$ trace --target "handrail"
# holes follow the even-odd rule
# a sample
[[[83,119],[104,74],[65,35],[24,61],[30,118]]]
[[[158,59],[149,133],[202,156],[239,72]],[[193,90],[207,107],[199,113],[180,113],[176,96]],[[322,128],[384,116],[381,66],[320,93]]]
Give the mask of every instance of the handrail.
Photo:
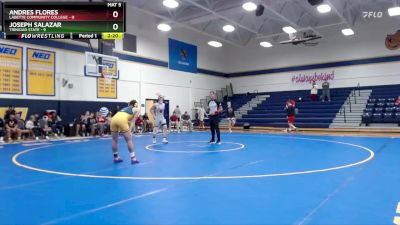
[[[358,96],[354,95],[354,103],[357,104],[357,97]]]
[[[347,123],[346,112],[346,108],[344,104],[342,108],[339,112],[340,113],[338,114],[343,115],[344,121],[344,123]]]
[[[350,110],[351,113],[352,111],[352,106],[351,102],[351,98],[350,95],[346,101],[348,102]]]

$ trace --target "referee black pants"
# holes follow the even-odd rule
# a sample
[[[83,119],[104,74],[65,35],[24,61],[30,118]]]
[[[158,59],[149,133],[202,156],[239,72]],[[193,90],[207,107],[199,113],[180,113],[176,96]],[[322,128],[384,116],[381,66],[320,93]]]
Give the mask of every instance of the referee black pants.
[[[219,118],[217,117],[211,117],[209,118],[210,120],[210,126],[211,134],[212,136],[211,141],[215,141],[215,132],[217,135],[217,141],[220,141],[220,133],[219,122]]]

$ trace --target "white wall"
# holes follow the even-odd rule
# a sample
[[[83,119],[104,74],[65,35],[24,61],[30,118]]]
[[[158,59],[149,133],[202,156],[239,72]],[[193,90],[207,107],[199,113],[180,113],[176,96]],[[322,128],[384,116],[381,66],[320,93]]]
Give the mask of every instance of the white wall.
[[[198,101],[206,96],[210,90],[220,89],[226,85],[226,79],[202,74],[195,74],[170,70],[166,68],[128,61],[120,60],[119,66],[120,78],[118,81],[118,99],[98,99],[96,89],[96,78],[88,77],[84,77],[84,68],[85,58],[83,53],[76,52],[58,49],[53,49],[45,47],[5,40],[1,40],[0,43],[22,46],[24,47],[24,57],[26,54],[26,47],[32,47],[45,50],[56,51],[56,96],[27,96],[25,81],[23,83],[24,95],[14,95],[0,94],[0,98],[31,99],[67,100],[88,101],[110,101],[127,102],[133,99],[138,99],[143,104],[147,98],[156,98],[156,93],[160,92],[171,102],[171,111],[176,105],[180,105],[181,109],[189,111],[193,106],[193,101]],[[71,89],[62,86],[60,81],[64,78],[75,86]],[[25,70],[23,76],[25,80]]]
[[[356,87],[359,82],[361,86],[366,86],[385,85],[400,84],[400,77],[399,73],[400,63],[396,62],[397,63],[387,63],[375,64],[360,66],[353,66],[323,69],[310,70],[282,73],[278,73],[265,75],[261,75],[241,77],[231,79],[235,93],[241,93],[252,92],[256,90],[259,92],[273,92],[287,90],[306,90],[310,89],[311,83],[297,83],[292,81],[292,76],[303,75],[311,75],[325,73],[330,73],[334,72],[334,81],[329,81],[331,88],[352,87]],[[316,82],[320,84],[321,82]]]
[[[136,98],[140,103],[144,103],[147,98],[156,98],[155,94],[159,92],[166,96],[170,103],[171,110],[178,104],[183,111],[189,111],[193,106],[193,102],[198,101],[208,95],[210,90],[216,90],[225,87],[228,79],[202,74],[194,74],[170,70],[167,68],[121,60],[119,64],[120,78],[118,81],[118,99],[114,100],[106,99],[98,99],[96,91],[96,79],[83,76],[85,59],[83,53],[49,48],[5,40],[0,40],[0,43],[6,43],[26,47],[33,47],[46,50],[56,51],[56,96],[50,97],[19,95],[8,95],[0,94],[0,98],[41,99],[66,100],[95,101],[121,101],[126,102]],[[168,38],[174,38],[198,46],[198,67],[200,68],[222,72],[227,69],[222,66],[228,65],[224,61],[224,49],[217,49],[207,45],[208,38],[191,31],[176,27],[171,32],[165,33],[157,30],[156,26],[160,20],[139,12],[127,13],[127,32],[137,36],[137,53],[125,52],[122,49],[122,41],[117,41],[115,51],[120,53],[127,54],[164,61],[168,63]],[[73,89],[65,88],[61,87],[61,79],[67,79],[74,85]],[[87,45],[78,42],[67,40],[62,41],[65,42],[85,46]],[[97,46],[97,41],[93,40],[91,42],[95,49]],[[26,90],[26,86],[24,81],[24,90]]]
[[[387,34],[394,33],[398,28],[398,18],[386,18],[359,25],[354,28],[356,35],[350,37],[346,37],[341,34],[339,26],[334,30],[321,31],[326,38],[322,39],[319,45],[314,47],[297,46],[287,45],[283,46],[278,44],[271,48],[260,48],[257,41],[252,41],[247,48],[230,48],[227,54],[229,57],[231,72],[252,71],[257,70],[277,68],[283,68],[293,66],[349,60],[399,55],[400,51],[391,51],[386,49],[384,43]],[[351,87],[356,86],[359,82],[362,86],[377,85],[400,84],[400,62],[394,62],[342,67],[280,73],[234,78],[230,80],[233,84],[235,93],[243,93],[258,89],[259,92],[305,89],[309,89],[309,84],[305,85],[297,85],[292,83],[291,79],[293,75],[304,74],[325,73],[335,71],[335,80],[331,82],[332,87]]]
[[[121,42],[117,42],[116,51],[125,53],[164,61],[168,61],[168,37],[175,38],[198,46],[198,67],[227,73],[294,66],[364,58],[397,55],[399,51],[387,51],[384,46],[384,39],[388,33],[393,33],[398,27],[398,19],[384,19],[355,27],[356,36],[350,37],[345,37],[340,34],[340,28],[336,32],[320,30],[327,37],[322,39],[319,46],[314,47],[292,46],[276,46],[267,49],[259,47],[258,41],[254,40],[245,47],[240,48],[226,45],[222,48],[212,48],[206,44],[209,38],[176,26],[170,33],[159,32],[156,28],[157,20],[142,14],[129,15],[128,20],[135,20],[137,16],[142,19],[137,23],[129,23],[127,32],[137,35],[137,53],[131,53],[123,52]],[[118,83],[118,101],[128,101],[132,99],[139,99],[142,104],[146,98],[155,98],[155,93],[160,92],[165,95],[167,99],[171,100],[171,106],[180,105],[183,110],[189,110],[193,106],[193,102],[205,97],[210,90],[220,89],[232,81],[235,93],[243,93],[257,89],[259,91],[274,91],[308,89],[309,85],[296,85],[291,82],[292,75],[318,73],[335,71],[335,80],[331,82],[332,87],[351,87],[360,83],[364,86],[372,85],[395,84],[400,83],[399,72],[400,65],[398,62],[334,68],[321,69],[309,71],[300,71],[234,78],[228,79],[201,74],[194,74],[175,71],[160,67],[120,60],[120,79]],[[20,95],[7,95],[1,94],[0,98],[17,98],[97,101],[115,101],[104,99],[96,99],[96,78],[83,77],[84,54],[70,51],[49,48],[4,40],[0,40],[0,43],[6,43],[25,46],[37,48],[56,51],[56,97],[44,97]],[[60,81],[65,78],[75,85],[73,89],[62,88]]]
[[[168,38],[172,38],[191,44],[198,46],[198,67],[205,69],[221,72],[228,70],[225,51],[229,46],[225,44],[224,48],[213,48],[207,44],[211,39],[211,38],[184,28],[174,24],[171,31],[167,32],[159,31],[156,27],[161,20],[138,11],[134,10],[127,14],[127,33],[133,34],[137,36],[137,54],[144,57],[166,61],[168,61]],[[122,45],[117,43],[117,50],[122,52]]]

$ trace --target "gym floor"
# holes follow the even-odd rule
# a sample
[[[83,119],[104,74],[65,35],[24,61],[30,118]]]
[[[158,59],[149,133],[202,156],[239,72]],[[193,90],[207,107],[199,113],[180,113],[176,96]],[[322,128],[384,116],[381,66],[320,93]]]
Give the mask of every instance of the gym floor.
[[[209,132],[194,132],[169,135],[169,144],[151,144],[151,136],[143,135],[134,138],[139,165],[130,165],[125,142],[120,138],[119,153],[125,161],[120,164],[112,164],[111,138],[95,138],[14,144],[0,146],[0,224],[196,224],[392,224],[400,210],[398,206],[400,199],[400,138],[323,136],[294,134],[222,133],[222,145],[209,145]]]

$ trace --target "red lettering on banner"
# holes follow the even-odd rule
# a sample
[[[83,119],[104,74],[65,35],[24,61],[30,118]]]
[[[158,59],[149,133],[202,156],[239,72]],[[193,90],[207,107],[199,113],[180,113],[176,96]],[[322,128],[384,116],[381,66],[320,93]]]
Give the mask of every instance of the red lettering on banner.
[[[293,75],[291,79],[293,84],[294,83],[299,84],[310,83],[310,84],[315,81],[316,82],[320,82],[325,81],[334,80],[335,75],[335,71],[334,70],[330,73],[319,73],[315,72],[314,74],[305,74]]]

